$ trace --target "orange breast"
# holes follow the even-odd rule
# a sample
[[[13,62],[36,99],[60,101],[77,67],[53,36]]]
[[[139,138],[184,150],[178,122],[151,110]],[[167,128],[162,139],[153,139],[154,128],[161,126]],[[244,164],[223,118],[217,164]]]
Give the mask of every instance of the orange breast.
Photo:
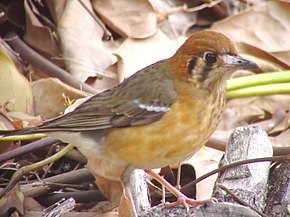
[[[109,155],[117,160],[122,160],[141,168],[154,168],[161,167],[180,162],[190,156],[203,146],[214,131],[219,121],[219,116],[213,109],[211,98],[193,87],[189,87],[184,93],[179,95],[177,102],[172,106],[171,110],[164,115],[159,121],[143,126],[131,127],[112,130],[108,135],[104,142],[106,148]],[[222,108],[216,108],[221,113]],[[211,115],[218,116],[215,118]]]

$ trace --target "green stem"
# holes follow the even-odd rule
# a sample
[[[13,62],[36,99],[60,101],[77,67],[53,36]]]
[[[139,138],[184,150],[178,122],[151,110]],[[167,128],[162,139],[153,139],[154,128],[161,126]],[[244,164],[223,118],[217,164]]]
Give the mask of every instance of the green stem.
[[[5,189],[0,192],[0,200],[14,187],[24,174],[26,174],[31,171],[33,171],[50,163],[59,159],[69,152],[71,150],[75,147],[74,146],[70,144],[69,144],[55,154],[43,160],[33,164],[26,166],[23,167],[17,170],[13,175],[11,179]]]
[[[290,94],[290,83],[280,83],[278,84],[261,85],[259,86],[249,87],[236,90],[228,91],[227,93],[227,97],[230,98],[248,97],[255,96],[269,95],[276,94]]]
[[[1,141],[19,141],[28,140],[41,139],[47,137],[47,135],[46,134],[38,133],[37,134],[33,134],[21,135],[12,135],[14,136],[1,137],[3,135],[0,135],[0,142]]]
[[[285,83],[290,82],[290,71],[283,71],[279,72],[275,72],[258,74],[242,77],[230,79],[227,84],[227,90],[230,91],[243,88],[261,85],[279,83]]]

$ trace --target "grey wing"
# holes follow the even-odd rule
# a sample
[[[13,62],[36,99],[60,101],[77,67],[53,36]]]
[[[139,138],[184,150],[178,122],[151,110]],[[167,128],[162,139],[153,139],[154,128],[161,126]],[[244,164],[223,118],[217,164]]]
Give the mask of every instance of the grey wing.
[[[112,89],[96,95],[92,97],[77,108],[72,112],[48,122],[34,129],[38,132],[59,131],[80,131],[104,129],[110,128],[143,125],[159,120],[166,112],[168,112],[176,100],[176,94],[174,86],[174,82],[171,75],[168,71],[167,64],[154,64],[138,72],[138,76],[134,75],[127,79],[123,83]],[[147,79],[143,79],[145,75]]]

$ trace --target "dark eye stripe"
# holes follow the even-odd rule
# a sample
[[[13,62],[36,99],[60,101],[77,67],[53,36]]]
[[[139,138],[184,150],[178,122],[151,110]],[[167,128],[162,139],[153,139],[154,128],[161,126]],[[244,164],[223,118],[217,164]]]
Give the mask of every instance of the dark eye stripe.
[[[191,74],[192,74],[192,71],[195,67],[197,61],[197,57],[194,57],[189,61],[188,66],[188,73]]]
[[[212,68],[212,66],[211,68],[212,64],[210,65],[207,64],[207,66],[206,64],[201,72],[201,76],[202,76],[201,80],[203,81],[207,79],[209,72]]]
[[[214,64],[212,63],[205,62],[203,58],[201,56],[205,55],[203,53],[197,56],[192,57],[192,59],[188,62],[187,69],[189,74],[193,74],[196,73],[200,75],[201,76],[199,80],[203,81],[206,80],[209,74],[209,72],[213,67]]]

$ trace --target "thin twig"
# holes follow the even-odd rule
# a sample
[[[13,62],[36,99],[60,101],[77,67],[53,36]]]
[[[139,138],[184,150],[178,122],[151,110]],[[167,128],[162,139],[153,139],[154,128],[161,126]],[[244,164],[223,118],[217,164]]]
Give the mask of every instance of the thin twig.
[[[29,172],[37,169],[54,161],[59,159],[67,153],[72,149],[74,148],[74,146],[69,144],[70,145],[65,146],[64,148],[57,153],[50,157],[38,162],[31,165],[25,166],[16,171],[13,175],[10,181],[6,187],[1,193],[0,191],[0,199],[4,197],[16,184],[22,177],[23,175],[28,173]]]
[[[191,8],[185,8],[184,7],[183,12],[194,12],[199,11],[206,8],[210,8],[216,5],[217,4],[221,3],[224,0],[217,0],[215,1],[210,1],[210,3],[204,3],[198,6]]]
[[[22,146],[18,148],[8,152],[4,153],[0,155],[0,163],[2,163],[12,158],[16,157],[20,155],[23,155],[32,151],[32,150],[36,150],[55,143],[59,142],[60,141],[54,138],[48,137],[47,138],[43,138],[43,139],[32,142],[24,146]]]
[[[97,92],[96,90],[87,84],[73,77],[73,76],[63,69],[54,64],[45,58],[35,51],[19,38],[19,36],[14,32],[9,32],[5,37],[5,41],[12,47],[14,51],[18,53],[23,60],[25,60],[31,64],[45,72],[48,76],[55,77],[59,79],[65,83],[77,89],[80,89],[86,91],[86,92],[96,94]]]
[[[246,201],[241,198],[238,196],[232,191],[225,186],[220,183],[217,183],[216,186],[220,188],[226,192],[234,198],[232,199],[234,199],[241,204],[248,207],[256,212],[263,217],[267,217],[267,216],[253,206]]]
[[[226,165],[220,167],[200,177],[185,185],[181,188],[181,192],[185,193],[186,192],[189,190],[199,182],[215,174],[225,170],[231,168],[245,164],[261,162],[269,161],[276,162],[286,161],[290,161],[290,154],[282,156],[268,157],[260,158],[250,159],[239,161]]]

